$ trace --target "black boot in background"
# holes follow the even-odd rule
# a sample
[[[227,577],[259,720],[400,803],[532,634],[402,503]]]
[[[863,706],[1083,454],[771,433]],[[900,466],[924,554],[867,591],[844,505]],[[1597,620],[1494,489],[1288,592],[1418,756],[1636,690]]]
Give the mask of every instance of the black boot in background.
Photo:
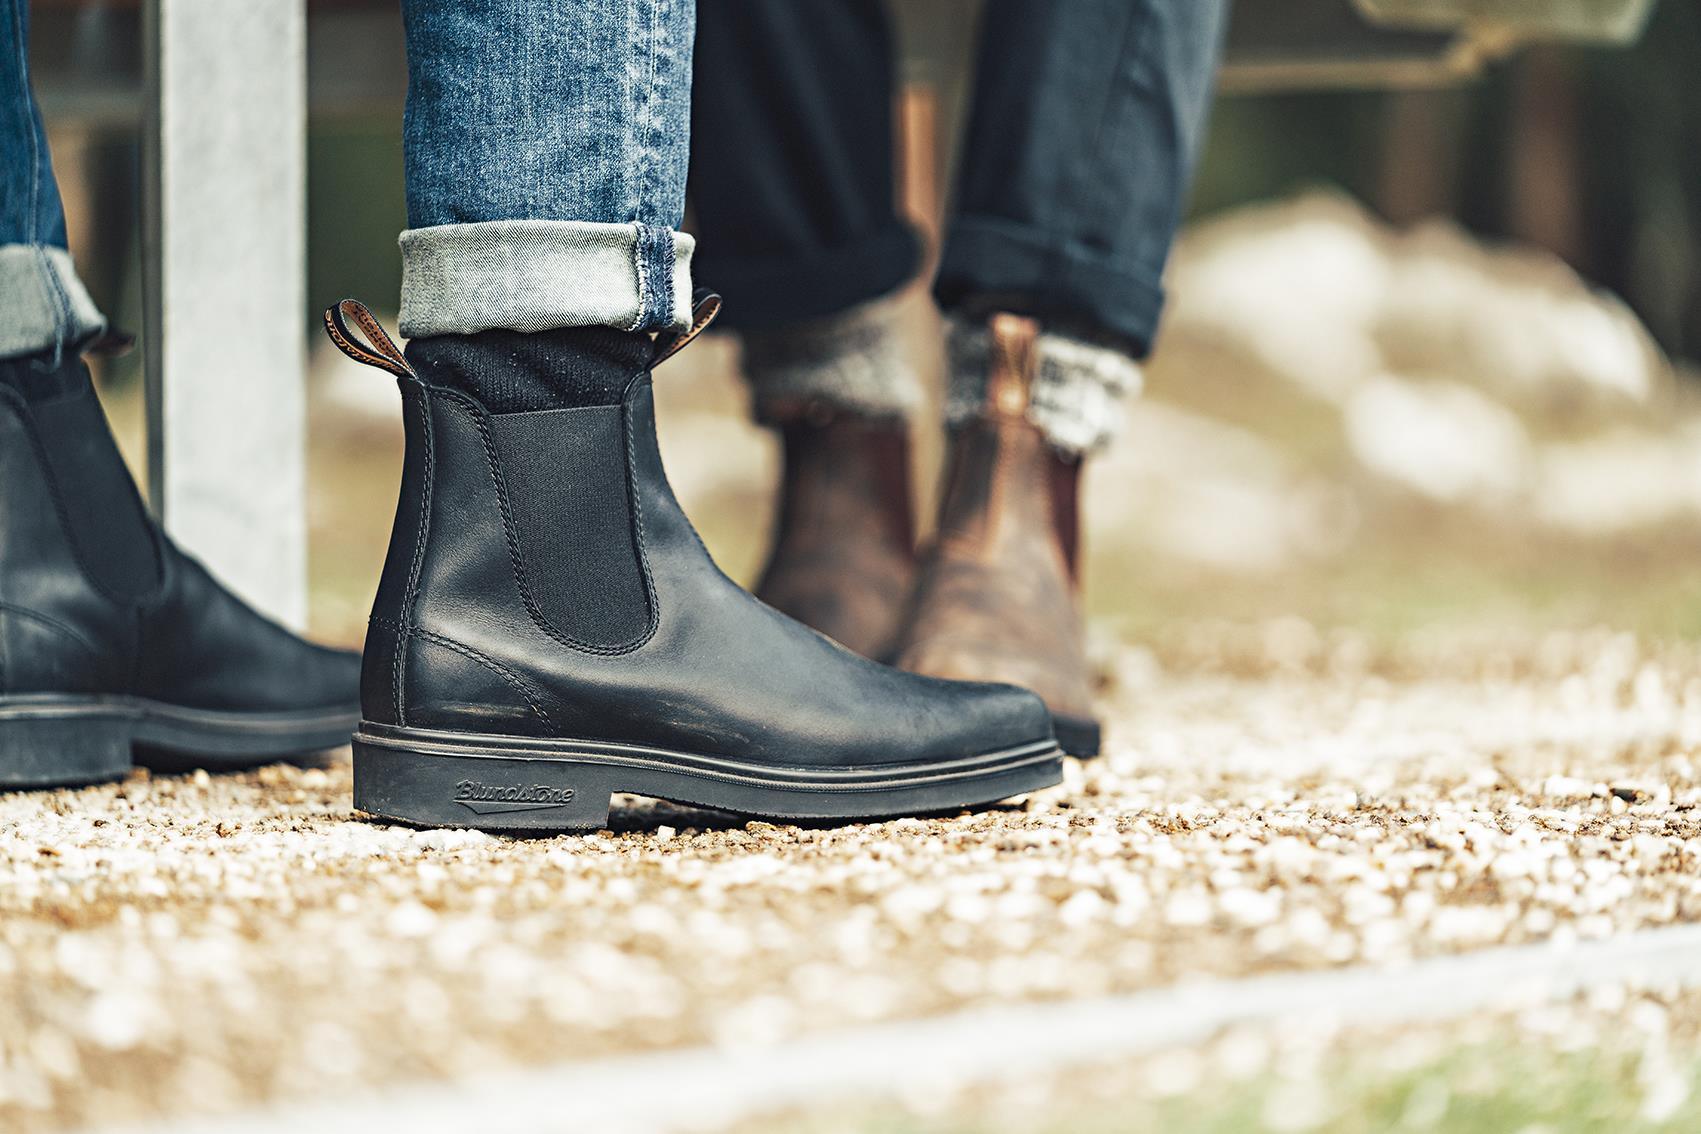
[[[350,355],[401,378],[407,446],[397,518],[367,638],[355,756],[355,807],[376,816],[434,825],[571,830],[605,825],[612,793],[626,792],[753,815],[842,819],[937,811],[984,804],[1061,781],[1061,756],[1040,698],[1012,686],[950,682],[903,672],[866,660],[756,600],[718,571],[671,492],[657,448],[649,371],[655,350],[572,331],[516,336],[508,331],[414,341],[403,357],[360,305],[347,301],[327,313],[332,339]],[[359,324],[372,346],[356,343],[349,321]],[[493,396],[515,408],[494,413]]]
[[[148,517],[115,445],[82,361],[68,358],[56,365],[39,355],[0,361],[0,789],[86,783],[123,776],[134,754],[215,769],[325,749],[345,744],[358,718],[358,655],[311,645],[255,613],[174,546]]]

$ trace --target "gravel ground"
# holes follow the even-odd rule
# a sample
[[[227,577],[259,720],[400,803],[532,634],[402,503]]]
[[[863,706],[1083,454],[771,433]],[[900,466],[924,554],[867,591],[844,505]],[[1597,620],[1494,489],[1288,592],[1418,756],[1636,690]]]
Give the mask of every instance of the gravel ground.
[[[1565,935],[1593,937],[1701,917],[1701,775],[1692,756],[1701,735],[1701,650],[1600,632],[1488,641],[1430,637],[1379,646],[1287,619],[1258,625],[1184,624],[1148,650],[1113,647],[1104,654],[1111,752],[1059,788],[983,814],[825,829],[776,826],[636,800],[618,809],[615,833],[527,840],[385,826],[350,818],[346,753],[315,767],[274,766],[235,776],[159,776],[73,792],[0,796],[0,1127],[28,1130],[237,1107],[255,1101],[673,1044],[766,1042],[818,1026],[929,1013],[992,1000],[1078,996],[1152,986],[1195,974],[1229,975],[1385,960]]]

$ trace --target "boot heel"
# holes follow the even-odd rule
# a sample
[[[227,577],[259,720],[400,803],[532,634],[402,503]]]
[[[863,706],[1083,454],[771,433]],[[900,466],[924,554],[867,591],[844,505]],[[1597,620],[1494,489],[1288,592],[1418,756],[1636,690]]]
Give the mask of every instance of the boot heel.
[[[413,749],[391,743],[374,744],[357,734],[353,741],[354,806],[358,810],[380,818],[420,825],[466,827],[498,831],[586,831],[606,827],[613,788],[608,767],[556,758],[533,758]]]
[[[130,770],[133,715],[116,708],[58,703],[20,702],[0,698],[0,790],[84,785],[121,778]]]

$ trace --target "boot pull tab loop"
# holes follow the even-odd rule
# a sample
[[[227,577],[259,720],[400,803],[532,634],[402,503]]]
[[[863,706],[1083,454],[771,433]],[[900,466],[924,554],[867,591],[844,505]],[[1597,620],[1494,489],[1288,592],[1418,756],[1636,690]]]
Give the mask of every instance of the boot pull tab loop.
[[[400,350],[368,308],[358,300],[345,298],[324,312],[326,332],[333,343],[347,356],[357,362],[383,369],[399,378],[407,378],[417,382],[419,378]],[[350,320],[361,329],[364,340],[357,338],[350,328]]]
[[[986,394],[988,409],[999,416],[1022,418],[1028,408],[1031,387],[1037,367],[1037,339],[1041,328],[1035,319],[1000,311],[989,319],[991,355]]]
[[[722,298],[716,293],[707,289],[699,289],[696,293],[691,324],[685,331],[661,334],[656,339],[657,350],[651,364],[652,368],[667,360],[688,345],[714,321],[722,308]]]

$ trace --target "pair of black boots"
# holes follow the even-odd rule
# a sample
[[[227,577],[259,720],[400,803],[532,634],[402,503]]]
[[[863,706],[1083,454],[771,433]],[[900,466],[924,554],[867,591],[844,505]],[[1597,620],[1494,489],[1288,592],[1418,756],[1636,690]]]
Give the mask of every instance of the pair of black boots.
[[[422,824],[569,830],[605,825],[612,793],[627,792],[772,818],[849,819],[975,806],[1059,782],[1062,761],[1043,702],[1016,687],[942,681],[878,666],[761,604],[717,570],[673,496],[656,447],[649,371],[713,318],[708,300],[691,332],[662,341],[594,330],[416,340],[404,357],[361,305],[348,300],[326,314],[329,334],[348,355],[396,374],[402,387],[407,446],[398,511],[359,671],[359,711],[345,705],[354,683],[352,658],[304,644],[250,613],[171,546],[143,516],[78,365],[60,368],[44,398],[0,382],[0,786],[99,779],[127,767],[130,744],[187,753],[201,763],[330,747],[354,732],[356,808],[375,815]]]

